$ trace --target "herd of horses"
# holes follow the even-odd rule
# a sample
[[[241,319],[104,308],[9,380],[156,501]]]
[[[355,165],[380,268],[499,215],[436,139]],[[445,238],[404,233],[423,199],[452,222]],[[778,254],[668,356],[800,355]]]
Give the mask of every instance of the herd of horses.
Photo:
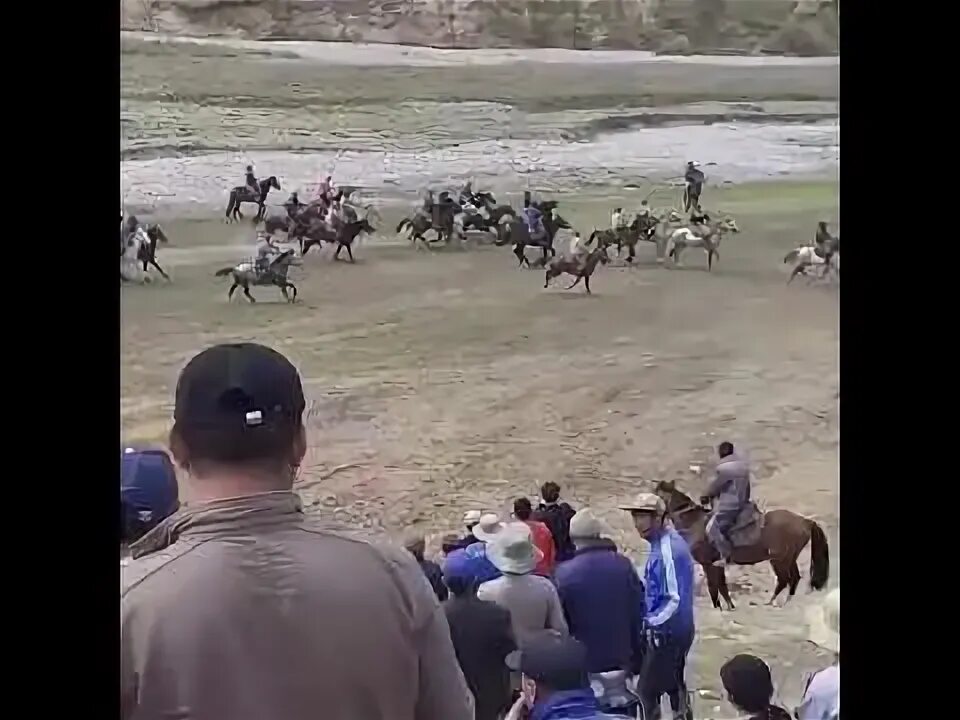
[[[429,248],[438,243],[466,242],[468,231],[488,232],[496,246],[510,245],[520,267],[533,267],[527,253],[528,247],[541,252],[534,264],[545,269],[545,289],[553,279],[565,274],[575,277],[570,289],[583,281],[586,293],[591,293],[590,278],[598,266],[610,262],[609,248],[616,247],[618,259],[627,250],[626,264],[634,263],[639,243],[654,244],[658,264],[668,259],[680,267],[685,250],[701,249],[706,257],[707,271],[711,270],[725,234],[740,232],[735,220],[729,216],[713,220],[701,213],[686,222],[676,208],[639,213],[623,226],[593,230],[576,255],[557,255],[554,244],[560,230],[576,231],[558,211],[558,200],[526,200],[542,214],[542,231],[534,234],[512,205],[498,203],[492,192],[461,193],[458,201],[445,192],[436,199],[431,191],[420,208],[411,216],[403,218],[396,227],[397,234],[406,231],[413,246]],[[234,281],[227,294],[230,298],[239,287],[251,302],[250,286],[265,285],[278,286],[286,299],[295,301],[297,291],[286,275],[314,246],[335,245],[334,260],[345,250],[349,261],[354,263],[353,246],[359,235],[377,231],[371,220],[377,211],[368,206],[361,215],[349,199],[355,188],[341,188],[334,197],[324,197],[311,203],[301,203],[294,194],[283,207],[283,212],[267,213],[269,191],[282,189],[276,175],[259,181],[259,193],[241,185],[231,189],[225,215],[227,221],[242,221],[241,205],[247,203],[258,206],[252,221],[268,235],[283,231],[288,242],[299,244],[299,256],[290,249],[279,254],[264,273],[251,261],[217,271],[216,276],[232,275]],[[130,280],[124,268],[140,266],[145,274],[150,266],[169,281],[169,277],[156,260],[157,244],[168,241],[159,224],[140,226],[133,217],[133,225],[121,233],[121,280]],[[794,266],[788,281],[819,267],[821,277],[832,271],[839,275],[839,238],[830,235],[825,223],[819,223],[815,245],[798,247],[783,259]],[[699,198],[684,192],[683,210],[699,210]],[[336,220],[331,222],[329,212],[332,204],[338,209]],[[428,241],[427,234],[432,231],[435,236]]]

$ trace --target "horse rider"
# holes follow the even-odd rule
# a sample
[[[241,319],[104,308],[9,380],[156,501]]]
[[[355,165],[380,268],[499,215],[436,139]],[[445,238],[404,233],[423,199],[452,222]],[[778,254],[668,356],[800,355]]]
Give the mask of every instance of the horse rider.
[[[333,190],[333,186],[332,175],[328,175],[319,183],[318,190],[318,198],[321,198],[326,201],[330,201]]]
[[[259,241],[257,247],[255,266],[258,275],[263,275],[268,271],[274,258],[280,254],[280,250],[273,244],[273,235],[265,233],[259,233]]]
[[[704,173],[698,169],[698,163],[692,161],[688,161],[684,177],[687,187],[687,191],[688,197],[697,196],[696,207],[699,211],[699,199],[705,179]]]
[[[472,181],[468,180],[463,187],[460,192],[460,199],[461,205],[469,201],[471,205],[474,198],[474,194],[472,190]]]
[[[248,165],[246,169],[245,186],[254,198],[259,198],[260,192],[259,183],[254,173],[254,169],[252,165]]]
[[[543,222],[543,213],[531,203],[529,192],[525,192],[524,206],[520,213],[527,227],[531,239],[537,239],[546,235],[546,231]]]
[[[626,227],[626,218],[622,208],[617,206],[611,214],[611,228],[616,231]]]
[[[838,240],[830,234],[825,221],[820,221],[818,224],[814,244],[815,253],[825,260],[825,264],[829,265],[832,256],[838,249]]]
[[[717,567],[725,567],[729,561],[733,548],[729,538],[729,532],[733,527],[742,511],[751,501],[751,490],[749,465],[735,453],[733,443],[723,441],[718,447],[719,462],[716,471],[716,477],[706,490],[700,500],[702,505],[707,506],[713,504],[712,516],[707,525],[707,537],[721,557],[712,564]]]

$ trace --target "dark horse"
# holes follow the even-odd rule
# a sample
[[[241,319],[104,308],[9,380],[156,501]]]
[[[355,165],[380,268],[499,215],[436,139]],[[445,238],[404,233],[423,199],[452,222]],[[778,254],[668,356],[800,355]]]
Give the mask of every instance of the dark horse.
[[[521,220],[514,220],[507,224],[498,227],[499,239],[495,244],[499,246],[512,242],[514,246],[513,251],[519,262],[519,266],[531,266],[524,253],[526,246],[540,247],[542,251],[541,267],[546,264],[548,257],[555,257],[556,252],[553,246],[555,237],[559,229],[572,229],[571,225],[563,218],[554,212],[558,201],[549,201],[536,205],[543,213],[542,221],[546,233],[538,239],[531,239],[528,228],[525,222]]]
[[[216,278],[233,274],[233,283],[228,292],[228,301],[238,287],[242,287],[244,294],[252,304],[256,300],[250,293],[250,286],[275,286],[280,288],[285,299],[289,302],[295,302],[297,295],[297,289],[294,284],[287,280],[288,268],[297,262],[295,251],[291,249],[283,252],[272,261],[264,273],[258,273],[254,262],[245,262],[233,267],[222,268],[215,273]],[[292,298],[288,293],[288,288],[293,291]]]
[[[313,225],[305,235],[301,254],[305,256],[313,245],[321,246],[323,242],[338,243],[333,259],[338,261],[341,250],[346,248],[349,258],[349,262],[354,263],[351,246],[355,239],[361,232],[374,233],[375,229],[366,218],[341,224],[335,231],[325,225],[317,224]]]
[[[548,287],[550,280],[565,273],[575,276],[576,280],[565,289],[570,290],[579,283],[581,279],[584,280],[586,293],[591,295],[590,278],[599,263],[606,264],[609,260],[605,244],[601,241],[588,255],[582,264],[575,259],[562,257],[552,260],[548,266],[546,272],[544,288]]]
[[[454,218],[461,210],[460,206],[454,203],[444,204],[432,203],[428,215],[426,210],[417,213],[411,218],[403,218],[397,226],[396,233],[402,232],[405,228],[409,228],[411,232],[411,239],[414,244],[418,240],[430,246],[424,234],[429,230],[434,230],[437,236],[435,242],[445,241],[449,243],[454,233]]]
[[[266,179],[258,182],[260,190],[258,196],[252,195],[246,186],[238,186],[231,190],[225,216],[228,220],[238,220],[243,218],[240,208],[241,203],[256,203],[259,208],[254,220],[262,219],[266,208],[265,203],[271,188],[278,190],[282,189],[275,175]]]
[[[735,546],[730,561],[739,565],[753,565],[769,560],[777,578],[776,588],[768,604],[772,605],[782,590],[789,588],[789,598],[794,596],[801,577],[797,562],[798,555],[809,542],[811,546],[811,567],[810,588],[820,590],[826,586],[829,576],[829,555],[827,539],[822,529],[816,522],[786,510],[773,510],[764,514],[759,538],[753,545]],[[672,481],[660,481],[655,492],[665,501],[668,514],[678,532],[684,537],[690,547],[693,557],[704,569],[712,605],[720,609],[718,592],[730,610],[734,609],[727,586],[724,568],[712,565],[720,556],[706,536],[706,527],[709,516],[708,511],[676,488]]]
[[[825,221],[820,221],[818,224],[815,239],[815,253],[824,259],[824,264],[823,275],[825,275],[829,269],[832,258],[835,253],[839,253],[839,236],[835,236],[831,235]]]

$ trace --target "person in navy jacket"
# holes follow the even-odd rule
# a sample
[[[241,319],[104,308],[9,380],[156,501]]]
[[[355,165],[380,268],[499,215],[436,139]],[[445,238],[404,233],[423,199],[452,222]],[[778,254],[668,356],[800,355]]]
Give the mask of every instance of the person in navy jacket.
[[[619,507],[630,512],[636,529],[651,547],[644,571],[645,605],[644,630],[646,645],[637,688],[643,704],[645,720],[658,720],[660,716],[660,698],[667,693],[675,717],[691,720],[693,716],[684,679],[686,660],[694,638],[694,562],[686,541],[671,527],[664,524],[665,504],[661,498],[652,493],[642,493]]]
[[[569,531],[576,548],[574,557],[557,567],[555,578],[570,633],[586,647],[588,673],[599,673],[616,670],[630,670],[641,657],[643,647],[644,591],[643,586],[631,561],[619,552],[615,543],[609,539],[611,531],[590,508],[582,508],[570,520]]]

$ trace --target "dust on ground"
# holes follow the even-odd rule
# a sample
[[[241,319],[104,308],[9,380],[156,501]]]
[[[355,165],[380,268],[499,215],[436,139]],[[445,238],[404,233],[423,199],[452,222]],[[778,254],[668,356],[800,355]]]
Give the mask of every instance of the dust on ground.
[[[514,496],[535,496],[544,480],[557,480],[574,506],[593,505],[603,513],[630,554],[640,561],[645,550],[616,502],[662,478],[675,478],[694,496],[706,482],[689,471],[692,463],[708,466],[716,443],[729,437],[748,453],[753,467],[755,495],[766,508],[784,507],[818,519],[831,541],[831,585],[839,581],[838,508],[838,299],[835,287],[785,284],[783,253],[809,240],[818,220],[836,217],[836,189],[834,185],[786,183],[739,187],[711,196],[710,203],[736,216],[743,233],[725,238],[718,266],[707,274],[702,254],[690,250],[682,270],[655,266],[652,247],[641,247],[638,267],[628,268],[614,262],[595,273],[593,296],[562,288],[568,278],[543,291],[543,272],[519,270],[509,249],[489,247],[428,253],[402,247],[359,246],[357,264],[332,263],[327,255],[309,256],[295,278],[302,301],[287,306],[273,288],[255,288],[258,304],[226,300],[227,285],[211,276],[253,247],[252,226],[173,221],[167,225],[175,247],[160,249],[160,262],[172,257],[173,283],[122,289],[121,415],[125,441],[162,441],[168,431],[175,378],[188,357],[214,342],[251,339],[272,345],[293,359],[306,379],[310,451],[298,485],[312,511],[394,536],[415,528],[432,538],[457,528],[464,508],[507,511]],[[697,603],[698,636],[691,663],[698,717],[733,717],[718,697],[718,666],[735,652],[750,651],[768,658],[786,705],[798,701],[804,673],[828,661],[803,641],[805,594],[810,549],[801,556],[804,579],[798,598],[784,609],[763,607],[775,583],[769,565],[729,570],[736,612],[720,613],[702,596]],[[562,197],[561,212],[583,233],[608,221],[611,203]],[[387,216],[381,233],[389,237],[397,217]],[[622,205],[636,206],[640,196],[627,196]]]

